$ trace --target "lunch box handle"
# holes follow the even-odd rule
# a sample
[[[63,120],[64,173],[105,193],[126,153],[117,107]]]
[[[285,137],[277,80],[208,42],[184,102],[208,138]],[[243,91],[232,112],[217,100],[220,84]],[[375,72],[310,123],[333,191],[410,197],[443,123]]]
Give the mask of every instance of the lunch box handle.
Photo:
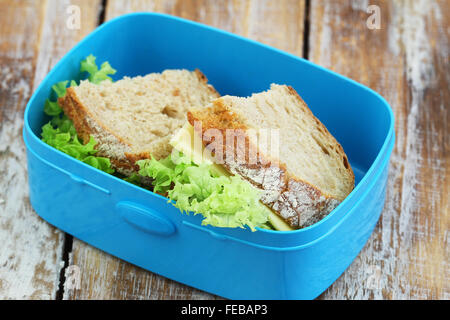
[[[125,221],[129,223],[135,227],[144,231],[150,233],[157,235],[166,236],[172,235],[176,231],[174,224],[169,220],[158,213],[158,212],[138,203],[133,202],[129,201],[121,201],[116,204],[116,208],[119,214]]]

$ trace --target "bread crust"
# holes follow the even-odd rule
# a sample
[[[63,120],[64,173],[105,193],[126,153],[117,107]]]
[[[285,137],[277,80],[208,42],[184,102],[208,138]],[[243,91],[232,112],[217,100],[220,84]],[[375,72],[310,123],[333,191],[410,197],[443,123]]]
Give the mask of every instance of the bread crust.
[[[288,223],[292,228],[300,228],[308,226],[320,220],[334,209],[344,199],[337,199],[324,193],[316,187],[287,172],[286,166],[278,159],[273,159],[266,155],[260,153],[252,143],[246,132],[249,128],[238,116],[225,105],[222,97],[213,101],[208,108],[201,111],[195,110],[188,111],[188,122],[194,126],[196,133],[200,135],[205,148],[210,147],[211,137],[207,135],[209,129],[219,129],[225,139],[223,145],[223,154],[233,153],[235,157],[222,157],[222,165],[231,173],[240,175],[259,189],[263,191],[262,202],[272,209]],[[246,151],[252,148],[257,151],[256,164],[250,164],[247,152],[235,148],[233,144],[226,142],[226,129],[235,129],[233,140],[237,135],[245,142],[244,147]],[[332,136],[325,127],[312,113],[308,108],[304,109],[316,120],[325,134]],[[288,87],[290,94],[294,95],[306,106],[304,102],[293,88]],[[237,162],[239,151],[246,156],[244,161]],[[342,147],[335,141],[342,155],[347,159]],[[195,125],[196,120],[202,123],[201,127]],[[354,182],[354,173],[348,165],[353,180]],[[233,146],[232,150],[227,150],[227,146]]]
[[[194,72],[198,78],[200,82],[203,82],[207,87],[211,94],[216,96],[218,99],[220,96],[220,95],[213,86],[208,83],[208,79],[207,78],[199,69],[195,69]]]

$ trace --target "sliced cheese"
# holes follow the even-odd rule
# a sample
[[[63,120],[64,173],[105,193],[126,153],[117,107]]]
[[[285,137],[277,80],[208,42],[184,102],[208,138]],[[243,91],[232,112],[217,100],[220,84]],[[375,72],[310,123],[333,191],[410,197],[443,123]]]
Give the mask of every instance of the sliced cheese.
[[[169,142],[176,149],[192,159],[192,162],[198,165],[202,163],[206,163],[212,166],[213,170],[218,174],[228,176],[232,175],[221,165],[215,163],[213,158],[209,151],[205,149],[200,139],[195,139],[194,131],[194,127],[187,122],[182,128],[177,131]],[[275,229],[281,231],[287,231],[294,230],[280,217],[265,205],[261,204],[268,212],[268,220]]]

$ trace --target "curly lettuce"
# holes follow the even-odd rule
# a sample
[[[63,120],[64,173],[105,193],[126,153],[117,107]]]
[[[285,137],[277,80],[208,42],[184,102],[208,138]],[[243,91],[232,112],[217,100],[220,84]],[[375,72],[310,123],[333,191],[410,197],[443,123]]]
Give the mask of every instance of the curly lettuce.
[[[44,113],[52,117],[50,121],[42,127],[41,139],[49,145],[83,162],[107,173],[115,173],[108,158],[95,156],[98,151],[94,148],[97,143],[93,137],[91,136],[89,141],[81,141],[77,134],[72,121],[64,114],[62,109],[57,100],[53,100],[47,99],[44,105]],[[102,63],[100,70],[95,63],[95,57],[91,55],[81,62],[80,72],[87,72],[89,75],[88,79],[92,82],[98,83],[104,80],[112,80],[108,75],[117,72],[107,63]],[[59,82],[52,86],[53,94],[58,98],[65,97],[68,80]],[[70,80],[70,86],[76,86],[77,84],[74,80]]]
[[[202,225],[210,225],[218,227],[237,227],[244,228],[248,226],[253,232],[258,227],[267,228],[269,210],[260,202],[261,192],[239,176],[226,176],[217,174],[210,164],[195,165],[188,157],[178,156],[176,164],[170,156],[158,161],[153,158],[136,162],[140,166],[139,175],[152,178],[154,191],[167,196],[181,212],[199,214],[203,215]]]
[[[112,81],[112,78],[108,76],[116,73],[116,70],[112,68],[109,62],[104,62],[99,69],[95,61],[96,57],[91,54],[86,59],[81,62],[81,66],[80,71],[82,72],[86,72],[89,74],[88,79],[91,82],[97,84],[105,80],[109,80]]]

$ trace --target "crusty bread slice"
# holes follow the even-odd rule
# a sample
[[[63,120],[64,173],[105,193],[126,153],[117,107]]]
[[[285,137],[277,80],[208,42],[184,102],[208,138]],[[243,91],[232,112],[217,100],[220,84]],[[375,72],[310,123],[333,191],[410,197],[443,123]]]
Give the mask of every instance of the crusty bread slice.
[[[220,96],[212,86],[208,85],[206,77],[198,70],[192,72],[187,70],[166,70],[161,73],[152,73],[142,77],[138,76],[133,78],[126,77],[116,82],[104,81],[98,85],[83,80],[80,85],[68,88],[66,96],[59,101],[65,113],[73,122],[78,134],[85,142],[89,140],[89,136],[93,136],[97,142],[98,155],[110,158],[113,167],[122,174],[129,175],[137,170],[135,162],[140,159],[149,158],[152,154],[157,160],[166,156],[172,151],[169,141],[173,133],[185,123],[187,109],[191,107],[199,107],[207,105],[210,101]]]
[[[233,174],[238,174],[263,191],[262,202],[274,210],[294,228],[299,228],[311,225],[321,219],[335,208],[354,189],[354,175],[342,147],[319,120],[315,117],[302,99],[292,87],[272,84],[270,90],[245,98],[226,96],[214,100],[203,109],[193,108],[188,111],[188,120],[198,133],[202,132],[202,143],[213,152],[217,160],[217,149],[223,148],[220,158],[222,165]],[[216,128],[221,132],[223,143],[218,145],[215,141],[218,137]],[[269,129],[273,131],[262,136],[260,129]],[[245,142],[242,147],[236,145],[240,137]],[[250,158],[250,150],[256,150],[257,156]],[[226,129],[233,129],[234,133],[227,136]],[[229,151],[234,157],[225,156]],[[276,137],[278,141],[273,140],[269,137]]]

